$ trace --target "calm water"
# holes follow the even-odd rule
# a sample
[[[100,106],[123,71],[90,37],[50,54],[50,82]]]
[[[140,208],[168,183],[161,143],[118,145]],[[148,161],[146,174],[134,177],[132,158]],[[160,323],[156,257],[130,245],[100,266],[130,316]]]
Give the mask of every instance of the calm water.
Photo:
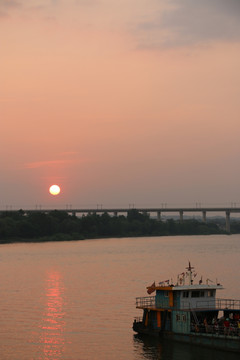
[[[176,274],[184,271],[189,259],[199,275],[214,281],[218,279],[225,287],[218,296],[240,299],[239,275],[240,265],[240,235],[232,236],[207,236],[107,239],[50,243],[0,245],[0,312],[1,316],[0,329],[0,360],[23,360],[81,360],[97,359],[104,360],[124,359],[128,360],[147,359],[175,360],[226,359],[233,360],[238,359],[239,355],[213,351],[172,342],[161,342],[154,339],[143,339],[133,334],[132,327],[133,316],[140,316],[142,311],[135,309],[135,296],[147,296],[146,287],[152,283],[172,278],[176,280]]]

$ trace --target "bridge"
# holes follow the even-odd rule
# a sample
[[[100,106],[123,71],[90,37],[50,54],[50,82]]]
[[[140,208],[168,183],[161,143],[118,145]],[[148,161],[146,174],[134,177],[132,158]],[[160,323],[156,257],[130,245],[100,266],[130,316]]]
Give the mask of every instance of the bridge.
[[[127,214],[131,210],[135,210],[142,213],[146,214],[151,213],[155,213],[158,221],[161,221],[162,214],[176,213],[179,214],[179,220],[182,221],[184,220],[184,214],[189,213],[198,213],[202,214],[202,221],[206,223],[207,217],[207,213],[224,214],[226,221],[226,231],[230,234],[230,215],[240,213],[240,207],[177,207],[163,207],[159,208],[155,207],[141,208],[134,207],[124,208],[106,208],[98,207],[96,208],[82,208],[48,209],[29,209],[21,210],[25,213],[33,213],[40,212],[49,213],[55,210],[67,212],[73,215],[82,214],[97,214],[107,213],[115,215],[113,216],[118,216],[118,214]],[[0,210],[0,214],[8,212],[16,212],[20,210]]]

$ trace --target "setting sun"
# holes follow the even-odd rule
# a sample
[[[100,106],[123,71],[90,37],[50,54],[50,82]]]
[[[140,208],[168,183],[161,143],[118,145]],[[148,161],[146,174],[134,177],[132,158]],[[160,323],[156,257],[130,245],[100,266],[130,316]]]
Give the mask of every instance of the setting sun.
[[[52,185],[51,187],[50,185],[49,192],[51,195],[57,195],[59,194],[61,190],[59,186],[57,185]]]

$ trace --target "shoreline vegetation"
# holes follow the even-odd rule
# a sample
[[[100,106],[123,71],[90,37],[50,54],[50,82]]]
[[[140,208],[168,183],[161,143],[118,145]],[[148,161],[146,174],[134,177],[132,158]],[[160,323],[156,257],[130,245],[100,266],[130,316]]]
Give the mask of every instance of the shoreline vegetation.
[[[110,216],[107,212],[100,215],[95,213],[85,215],[79,217],[64,211],[55,210],[48,213],[40,212],[33,212],[26,213],[22,210],[12,212],[8,211],[1,214],[0,219],[0,244],[20,242],[37,242],[78,240],[104,238],[117,238],[130,237],[153,236],[186,235],[198,235],[227,234],[224,226],[224,222],[211,220],[206,222],[194,219],[190,219],[181,221],[177,220],[169,219],[162,221],[156,219],[150,218],[149,214],[144,214],[139,212],[135,209],[131,209],[126,216],[122,215],[118,216]],[[240,233],[240,221],[236,221],[231,224],[231,233]]]

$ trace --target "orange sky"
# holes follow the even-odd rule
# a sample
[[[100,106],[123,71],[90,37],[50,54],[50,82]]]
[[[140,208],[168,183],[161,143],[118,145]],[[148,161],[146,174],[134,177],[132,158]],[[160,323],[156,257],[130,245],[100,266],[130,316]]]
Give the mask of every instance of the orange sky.
[[[239,182],[240,88],[240,4],[238,0],[217,0],[196,2],[192,0],[123,0],[118,2],[110,0],[38,0],[32,1],[0,0],[1,65],[0,69],[1,169],[0,185],[1,193],[0,208],[33,208],[40,205],[50,207],[71,206],[127,206],[131,204],[138,206],[159,206],[163,203],[178,205],[207,204],[222,204],[240,203]],[[62,187],[61,195],[52,198],[47,189],[55,182]]]

